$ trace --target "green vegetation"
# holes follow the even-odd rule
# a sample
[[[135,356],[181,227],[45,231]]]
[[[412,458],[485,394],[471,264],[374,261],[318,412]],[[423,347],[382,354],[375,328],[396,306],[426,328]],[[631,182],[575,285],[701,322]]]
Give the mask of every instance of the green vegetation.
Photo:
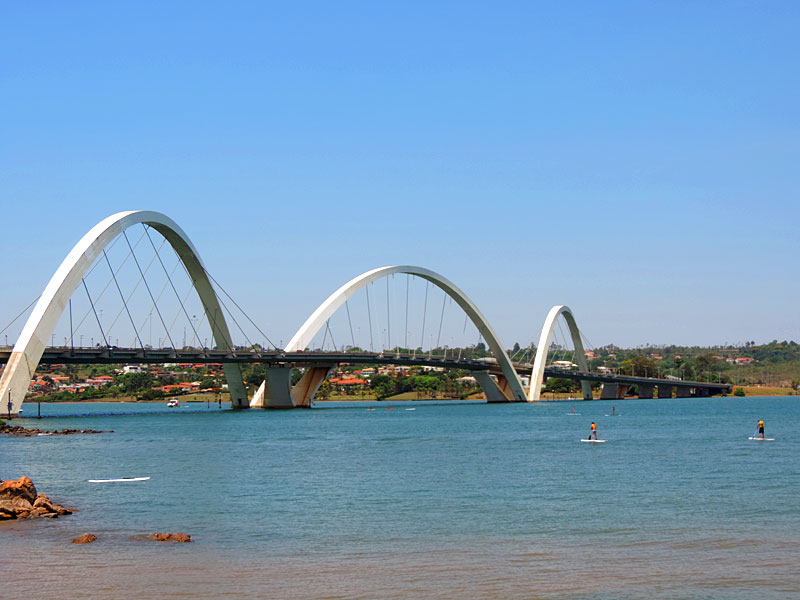
[[[735,387],[733,391],[733,395],[736,396],[743,397],[745,396],[745,392],[743,388],[741,387]]]
[[[472,382],[459,382],[458,379],[470,374],[466,371],[456,370],[448,371],[432,371],[427,374],[412,374],[408,376],[402,376],[394,377],[386,375],[374,375],[369,382],[370,387],[374,392],[377,399],[382,400],[404,393],[413,392],[420,398],[434,398],[439,397],[464,399],[476,391],[477,385]]]
[[[626,349],[611,345],[593,349],[587,354],[590,370],[607,369],[624,375],[720,382],[735,385],[735,395],[792,394],[800,388],[800,344],[793,341],[774,341],[757,346],[753,341],[739,346],[720,346],[708,348],[679,346],[650,346]],[[167,396],[189,397],[190,393],[218,395],[225,380],[221,365],[154,365],[140,372],[122,374],[120,365],[40,365],[35,388],[31,397],[44,402],[113,399],[140,400],[159,400]],[[420,366],[389,368],[385,365],[343,364],[338,366],[318,390],[316,399],[385,399],[468,398],[482,392],[469,371],[456,369],[441,371]],[[464,348],[439,348],[432,351],[432,355],[475,359],[491,357],[484,343]],[[555,376],[547,381],[543,391],[553,397],[573,395],[580,392],[580,382]],[[266,376],[265,365],[243,365],[243,377],[251,396]],[[533,343],[524,348],[517,342],[509,352],[515,362],[531,363],[537,353]],[[562,360],[575,362],[574,352],[553,345],[547,362]],[[301,370],[293,369],[290,382],[295,385],[302,375]],[[391,352],[414,353],[414,349],[396,348]],[[161,389],[182,384],[193,384],[189,386]],[[430,353],[415,349],[418,356]],[[107,382],[95,379],[104,375]]]
[[[757,346],[753,341],[740,346],[716,346],[708,348],[680,346],[648,346],[631,349],[625,349],[610,345],[594,350],[595,357],[588,362],[593,370],[602,367],[619,369],[619,373],[659,377],[672,376],[690,380],[715,381],[745,385],[762,385],[771,384],[796,389],[800,383],[800,345],[796,341],[774,341]]]

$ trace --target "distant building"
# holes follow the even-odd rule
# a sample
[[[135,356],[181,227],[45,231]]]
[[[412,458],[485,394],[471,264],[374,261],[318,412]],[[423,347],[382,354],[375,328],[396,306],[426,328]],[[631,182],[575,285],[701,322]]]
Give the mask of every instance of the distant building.
[[[557,360],[552,362],[550,366],[555,368],[568,370],[571,369],[577,369],[578,365],[570,361],[561,360]]]

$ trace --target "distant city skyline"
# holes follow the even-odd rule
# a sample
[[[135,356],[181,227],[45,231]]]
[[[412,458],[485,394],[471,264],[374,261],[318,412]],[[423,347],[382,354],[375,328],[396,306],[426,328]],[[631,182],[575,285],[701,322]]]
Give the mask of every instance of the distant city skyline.
[[[4,282],[0,303],[0,328],[39,294],[70,248],[98,221],[120,210],[147,209],[166,213],[184,229],[198,248],[209,270],[273,339],[286,341],[320,303],[346,280],[375,267],[410,263],[437,271],[461,287],[484,313],[507,347],[535,342],[550,306],[568,304],[591,345],[711,345],[800,339],[798,253],[800,84],[792,75],[800,44],[795,33],[800,9],[794,3],[646,5],[575,3],[567,7],[517,3],[412,3],[397,7],[308,3],[301,7],[238,3],[235,10],[201,2],[152,7],[78,4],[9,5],[0,9],[0,48],[4,52],[0,156]]]

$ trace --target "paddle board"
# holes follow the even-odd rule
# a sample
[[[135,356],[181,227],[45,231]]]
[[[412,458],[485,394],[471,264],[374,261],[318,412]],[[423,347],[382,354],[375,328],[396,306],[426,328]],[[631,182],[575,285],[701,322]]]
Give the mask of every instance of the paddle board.
[[[607,442],[607,440],[597,439],[598,440],[592,439],[582,439],[579,441],[583,442],[598,443],[603,443]]]
[[[123,478],[100,479],[96,479],[88,480],[88,482],[98,483],[113,482],[124,482],[145,481],[150,479],[149,475],[148,477]]]
[[[776,439],[774,438],[770,438],[752,437],[747,438],[750,440],[765,441],[773,441]]]

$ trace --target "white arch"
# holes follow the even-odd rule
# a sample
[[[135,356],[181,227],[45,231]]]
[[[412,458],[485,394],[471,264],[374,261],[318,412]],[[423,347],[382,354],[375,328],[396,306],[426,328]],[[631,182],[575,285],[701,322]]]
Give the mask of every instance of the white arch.
[[[395,273],[416,275],[434,284],[455,300],[476,326],[492,351],[509,385],[514,401],[525,401],[525,393],[518,375],[497,336],[484,316],[466,295],[449,280],[437,273],[423,267],[407,266],[388,266],[369,271],[349,281],[328,297],[300,328],[285,348],[286,353],[304,350],[324,324],[343,304],[359,290],[375,280]]]
[[[564,305],[556,305],[549,311],[540,336],[533,368],[531,375],[531,384],[529,392],[528,401],[539,401],[542,388],[547,357],[555,324],[558,317],[563,314],[568,325],[575,349],[577,363],[581,372],[588,372],[588,366],[579,330],[572,312],[570,308]],[[581,381],[582,390],[584,399],[591,399],[591,387],[589,381]]]
[[[198,253],[186,234],[175,222],[161,213],[150,211],[124,211],[106,218],[89,231],[73,248],[52,277],[23,328],[0,380],[0,412],[5,413],[10,393],[13,414],[18,414],[28,388],[48,341],[70,298],[89,268],[108,244],[130,226],[141,223],[151,226],[165,238],[175,250],[192,278],[194,286],[202,302],[217,345],[232,348],[232,340],[215,292],[211,285]],[[239,364],[226,364],[224,368],[234,407],[249,407]]]

